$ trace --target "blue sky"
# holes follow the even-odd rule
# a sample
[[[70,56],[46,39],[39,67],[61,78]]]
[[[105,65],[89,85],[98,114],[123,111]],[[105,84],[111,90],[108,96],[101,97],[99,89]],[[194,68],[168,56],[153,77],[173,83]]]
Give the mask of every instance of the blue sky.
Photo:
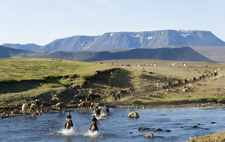
[[[0,25],[0,44],[7,43],[19,43],[23,44],[30,43],[35,43],[40,45],[44,45],[55,39],[63,38],[76,35],[100,35],[107,32],[132,31],[159,30],[169,29],[186,30],[206,30],[211,31],[222,40],[225,41],[225,0],[0,0],[0,16],[1,20]]]

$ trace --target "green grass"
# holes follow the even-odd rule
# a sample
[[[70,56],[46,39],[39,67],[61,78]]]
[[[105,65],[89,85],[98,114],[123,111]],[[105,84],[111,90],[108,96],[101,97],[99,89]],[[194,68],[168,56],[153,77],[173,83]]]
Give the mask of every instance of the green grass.
[[[8,59],[0,59],[0,73],[1,79],[0,77],[0,82],[4,81],[17,80],[15,81],[26,80],[35,80],[44,79],[44,77],[53,76],[53,77],[71,75],[78,75],[83,77],[90,76],[94,75],[96,72],[96,70],[103,70],[107,69],[112,68],[112,67],[104,65],[98,65],[90,63],[79,62],[69,61],[54,59],[31,59],[15,58],[12,58]]]
[[[91,63],[77,62],[69,61],[54,59],[34,59],[12,58],[7,59],[0,59],[0,109],[8,109],[20,107],[24,103],[31,101],[37,98],[41,98],[46,106],[54,104],[58,101],[62,101],[69,102],[73,99],[74,94],[73,90],[68,91],[68,86],[76,86],[83,85],[86,80],[84,79],[90,77],[96,74],[96,71],[102,71],[107,70],[113,68],[113,67],[105,65],[99,65]]]

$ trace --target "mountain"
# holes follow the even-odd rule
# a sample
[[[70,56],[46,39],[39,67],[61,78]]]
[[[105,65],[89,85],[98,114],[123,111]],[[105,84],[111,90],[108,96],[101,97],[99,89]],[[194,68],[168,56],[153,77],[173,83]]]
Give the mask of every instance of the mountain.
[[[58,39],[53,41],[46,45],[42,47],[40,47],[40,50],[43,51],[53,52],[54,51],[79,51],[84,49],[82,48],[88,47],[89,44],[95,40],[98,36],[72,36],[74,37],[70,37],[62,39]]]
[[[127,49],[123,50],[107,51],[87,51],[67,52],[59,51],[50,53],[46,52],[39,52],[28,54],[21,54],[15,57],[32,58],[54,58],[67,60],[80,61],[85,61],[87,62],[104,60],[123,59],[149,59],[164,60],[185,61],[194,61],[209,62],[213,62],[213,61],[203,56],[189,47],[181,47],[173,48],[170,47],[166,48],[155,48],[153,49],[149,48]]]
[[[9,58],[14,57],[18,55],[23,53],[24,54],[30,54],[34,52],[30,51],[29,51],[17,49],[10,48],[8,47],[0,46],[0,58]]]
[[[8,43],[1,45],[4,46],[17,49],[27,50],[34,51],[38,51],[41,46],[40,46],[36,44],[13,44]]]
[[[88,50],[91,51],[100,51],[113,50],[131,48],[148,48],[157,47],[180,46],[225,46],[225,42],[215,36],[212,32],[208,31],[203,31],[195,30],[191,31],[173,30],[160,30],[156,31],[152,31],[132,32],[122,32],[106,33],[102,35],[98,36],[75,36],[62,39],[55,40],[52,42],[40,48],[41,51],[46,51],[50,52],[55,51],[69,51],[67,52],[76,51]]]

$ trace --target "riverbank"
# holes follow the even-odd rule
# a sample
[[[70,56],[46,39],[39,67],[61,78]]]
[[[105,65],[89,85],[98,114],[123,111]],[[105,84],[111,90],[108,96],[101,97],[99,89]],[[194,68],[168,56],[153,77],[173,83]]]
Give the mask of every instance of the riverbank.
[[[224,142],[225,140],[225,132],[220,132],[212,134],[211,134],[199,137],[191,137],[189,142]]]

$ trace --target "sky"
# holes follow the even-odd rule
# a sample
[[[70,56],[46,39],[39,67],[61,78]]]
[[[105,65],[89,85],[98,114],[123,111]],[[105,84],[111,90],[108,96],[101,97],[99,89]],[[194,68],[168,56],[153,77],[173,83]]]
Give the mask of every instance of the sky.
[[[225,41],[225,0],[0,0],[0,45],[6,43],[17,43],[22,44],[33,43],[41,45],[46,45],[53,40],[78,35],[101,35],[107,32],[135,31],[160,30],[172,29],[177,30],[206,30],[211,32],[224,41]]]

